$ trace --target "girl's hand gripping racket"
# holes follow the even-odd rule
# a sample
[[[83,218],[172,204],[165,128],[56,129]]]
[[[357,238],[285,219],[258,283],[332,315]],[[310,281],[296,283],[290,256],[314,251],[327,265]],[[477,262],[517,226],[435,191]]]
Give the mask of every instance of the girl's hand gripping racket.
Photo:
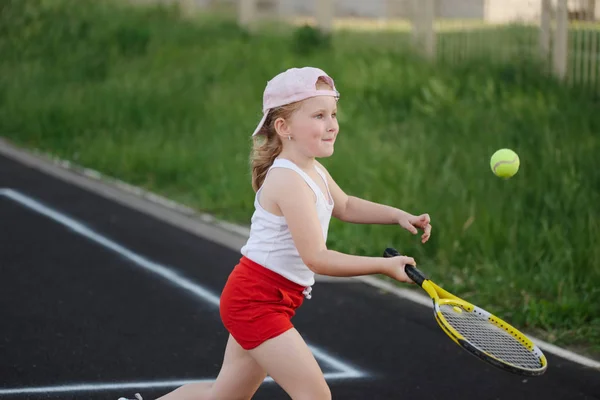
[[[405,272],[412,280],[426,291],[433,301],[433,309],[436,320],[444,332],[456,343],[464,349],[482,360],[502,369],[519,375],[536,376],[543,374],[547,368],[547,361],[541,350],[529,339],[522,333],[501,319],[480,308],[469,303],[446,291],[424,276],[418,269],[411,265],[405,265]],[[394,248],[387,248],[384,253],[384,257],[401,256]]]

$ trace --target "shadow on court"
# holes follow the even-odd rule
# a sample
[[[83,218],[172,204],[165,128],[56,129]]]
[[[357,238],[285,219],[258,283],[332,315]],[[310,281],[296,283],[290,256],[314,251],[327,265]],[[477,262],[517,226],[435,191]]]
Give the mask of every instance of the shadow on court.
[[[0,156],[0,356],[0,399],[113,399],[138,392],[150,400],[188,381],[214,379],[218,373],[227,336],[218,314],[218,295],[240,254],[216,243]],[[543,377],[526,378],[498,371],[461,350],[437,328],[430,309],[395,297],[360,282],[318,283],[313,287],[313,299],[305,301],[293,321],[309,344],[328,378],[334,399],[578,399],[600,399],[600,373],[546,353],[550,369]],[[259,390],[254,399],[288,399],[275,383],[266,382]]]

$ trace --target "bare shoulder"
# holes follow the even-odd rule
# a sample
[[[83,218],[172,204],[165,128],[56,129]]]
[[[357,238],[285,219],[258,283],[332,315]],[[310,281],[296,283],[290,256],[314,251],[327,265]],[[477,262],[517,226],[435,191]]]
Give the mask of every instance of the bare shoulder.
[[[265,188],[263,190],[267,189],[268,186],[271,190],[275,189],[278,191],[298,190],[304,185],[304,181],[302,177],[296,172],[290,169],[286,168],[273,168],[269,173],[264,183]]]
[[[308,197],[312,200],[314,195],[309,187],[301,176],[293,170],[286,168],[273,168],[269,173],[263,184],[261,199],[262,197],[267,201],[278,203],[287,198],[303,199]]]

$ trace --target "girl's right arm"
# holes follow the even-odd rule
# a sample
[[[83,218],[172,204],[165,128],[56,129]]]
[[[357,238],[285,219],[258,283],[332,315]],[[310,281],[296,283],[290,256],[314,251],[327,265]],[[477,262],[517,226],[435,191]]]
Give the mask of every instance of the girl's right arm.
[[[404,282],[412,282],[404,272],[404,264],[410,264],[415,265],[415,261],[410,257],[395,257],[391,258],[359,256],[350,255],[327,249],[322,230],[316,211],[314,193],[299,175],[295,172],[290,170],[277,168],[271,171],[268,184],[272,187],[269,193],[272,200],[276,203],[286,220],[296,247],[304,263],[316,274],[343,277],[377,274],[383,274]]]

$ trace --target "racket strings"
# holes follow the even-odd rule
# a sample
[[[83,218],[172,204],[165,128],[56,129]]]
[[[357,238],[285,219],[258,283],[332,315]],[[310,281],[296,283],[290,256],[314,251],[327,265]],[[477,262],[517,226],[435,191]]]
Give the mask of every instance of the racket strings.
[[[517,339],[508,332],[495,325],[482,316],[472,312],[456,312],[451,305],[440,305],[440,311],[449,325],[462,335],[466,340],[479,349],[487,353],[500,360],[525,369],[537,369],[541,367],[541,362],[538,356]]]

